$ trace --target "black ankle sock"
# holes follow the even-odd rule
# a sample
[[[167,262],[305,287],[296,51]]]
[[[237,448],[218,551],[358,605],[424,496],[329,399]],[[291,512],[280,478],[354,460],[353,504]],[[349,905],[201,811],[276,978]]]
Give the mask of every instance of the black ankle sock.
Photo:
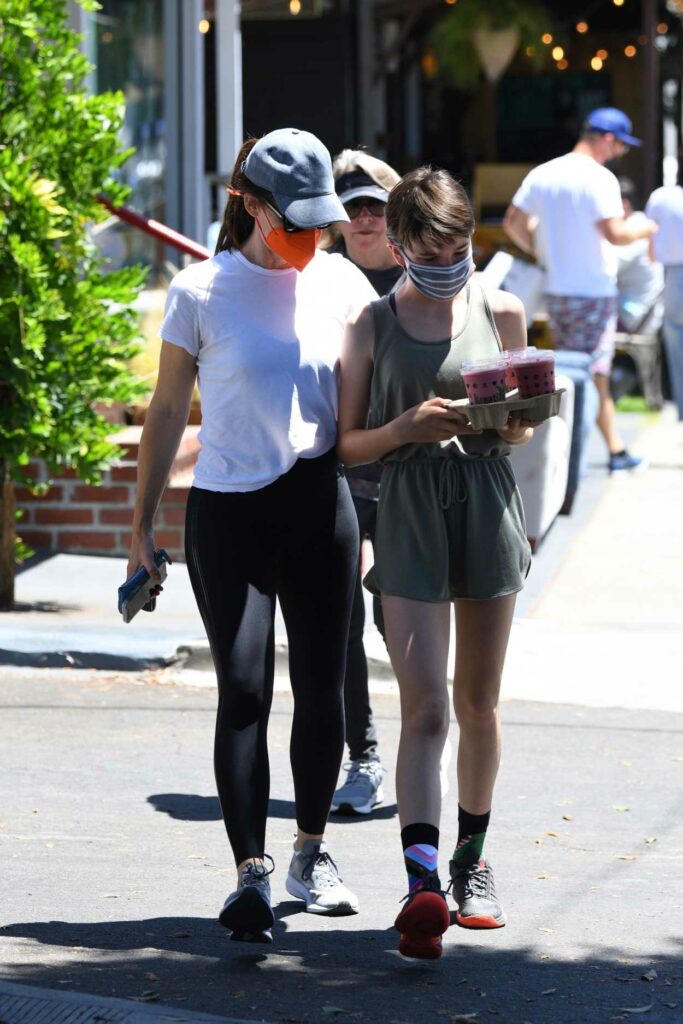
[[[490,811],[483,814],[475,815],[468,812],[459,805],[458,816],[459,828],[457,845],[452,858],[458,866],[467,866],[480,861],[485,838],[490,819]]]

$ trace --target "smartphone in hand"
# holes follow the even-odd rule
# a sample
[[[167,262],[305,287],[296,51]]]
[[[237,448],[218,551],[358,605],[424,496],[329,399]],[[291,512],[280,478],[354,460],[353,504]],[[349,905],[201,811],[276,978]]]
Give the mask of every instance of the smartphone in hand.
[[[151,591],[166,579],[167,573],[166,565],[172,563],[165,549],[158,549],[154,554],[154,561],[160,573],[161,580],[153,579],[144,567],[140,566],[125,582],[118,590],[118,609],[126,623],[130,622],[140,609],[152,612],[156,604],[156,597],[150,597]]]

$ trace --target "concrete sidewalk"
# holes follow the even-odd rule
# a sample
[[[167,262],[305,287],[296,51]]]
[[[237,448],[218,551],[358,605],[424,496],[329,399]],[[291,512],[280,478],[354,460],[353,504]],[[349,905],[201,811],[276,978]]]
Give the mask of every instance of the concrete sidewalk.
[[[683,711],[683,690],[674,684],[670,666],[678,664],[683,602],[683,545],[677,543],[683,495],[683,433],[670,406],[663,414],[634,418],[640,429],[628,444],[648,459],[649,469],[636,474],[606,476],[601,441],[595,436],[593,464],[583,482],[571,517],[559,517],[535,556],[527,586],[519,597],[505,676],[504,697],[606,707],[637,707]],[[23,610],[0,615],[0,664],[133,670],[169,666],[165,677],[197,685],[214,686],[208,645],[184,564],[172,565],[165,589],[154,614],[141,613],[128,625],[123,624],[116,609],[117,589],[125,576],[126,560],[59,554],[18,575],[17,597]],[[395,684],[383,642],[373,626],[368,597],[366,640],[373,690],[394,692]],[[280,615],[276,622],[278,687],[287,688],[287,635]],[[632,417],[622,417],[620,425],[628,437]]]

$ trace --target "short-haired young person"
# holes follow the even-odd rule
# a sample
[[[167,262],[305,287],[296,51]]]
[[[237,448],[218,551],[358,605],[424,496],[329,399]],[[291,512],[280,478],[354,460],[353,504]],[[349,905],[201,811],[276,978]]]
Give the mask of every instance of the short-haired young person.
[[[359,901],[343,884],[322,840],[345,742],[342,691],[350,612],[358,558],[358,529],[350,495],[335,453],[339,358],[345,321],[375,295],[362,274],[346,260],[317,251],[320,229],[347,216],[335,193],[329,153],[315,135],[294,129],[281,129],[244,143],[232,174],[230,196],[214,257],[183,269],[172,282],[161,332],[163,340],[158,381],[142,434],[129,571],[143,564],[155,578],[153,518],[186,422],[196,377],[202,397],[201,451],[187,507],[186,554],[190,578],[211,645],[219,692],[214,754],[215,773],[223,817],[237,868],[237,887],[227,898],[218,919],[240,941],[271,942],[273,920],[265,845],[270,779],[266,736],[274,682],[274,609],[279,598],[288,634],[290,677],[294,700],[291,758],[298,829],[286,882],[287,892],[303,900],[310,913],[335,915],[357,913]]]
[[[486,295],[472,277],[473,214],[464,190],[446,171],[423,168],[406,175],[390,194],[386,212],[387,232],[396,261],[406,269],[406,279],[394,293],[370,304],[348,326],[343,350],[338,451],[344,464],[355,465],[380,459],[384,462],[375,547],[375,565],[365,584],[381,595],[390,657],[400,686],[401,726],[396,785],[408,886],[407,902],[394,923],[400,933],[399,952],[415,958],[437,958],[450,917],[437,870],[441,798],[439,764],[450,720],[447,678],[451,602],[455,603],[456,649],[454,708],[460,731],[458,755],[459,834],[449,865],[458,923],[466,927],[495,928],[506,922],[495,892],[491,867],[482,855],[500,754],[499,689],[517,591],[521,589],[531,561],[521,502],[508,457],[511,445],[527,442],[533,432],[513,413],[502,430],[472,431],[464,414],[449,407],[450,401],[466,395],[460,371],[463,361],[526,346],[524,308],[515,296],[498,291]]]

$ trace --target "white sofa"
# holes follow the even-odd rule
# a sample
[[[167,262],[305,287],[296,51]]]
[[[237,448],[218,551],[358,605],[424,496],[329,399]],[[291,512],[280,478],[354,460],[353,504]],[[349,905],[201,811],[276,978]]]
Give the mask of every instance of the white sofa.
[[[569,377],[557,374],[556,387],[566,389],[562,399],[559,414],[545,421],[535,428],[533,439],[527,444],[512,447],[511,460],[522,498],[525,514],[528,538],[534,552],[545,535],[562,507],[566,493],[569,465],[574,407],[574,385]]]

